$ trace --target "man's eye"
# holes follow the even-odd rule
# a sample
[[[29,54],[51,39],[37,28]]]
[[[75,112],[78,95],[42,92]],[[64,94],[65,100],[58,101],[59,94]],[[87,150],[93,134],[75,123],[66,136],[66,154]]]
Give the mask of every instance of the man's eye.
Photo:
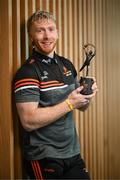
[[[51,32],[56,30],[54,29],[56,28],[49,28],[49,32],[50,30]]]
[[[36,31],[41,33],[45,31],[42,29],[36,29],[38,30]]]

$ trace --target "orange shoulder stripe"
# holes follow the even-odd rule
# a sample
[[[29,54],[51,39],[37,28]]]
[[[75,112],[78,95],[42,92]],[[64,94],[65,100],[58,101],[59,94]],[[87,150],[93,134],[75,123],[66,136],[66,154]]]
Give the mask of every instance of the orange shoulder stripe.
[[[60,82],[55,80],[53,81],[41,82],[40,81],[41,86],[43,84],[46,84],[44,85],[54,83],[58,83]]]
[[[56,84],[52,83],[54,84],[42,85],[40,85],[40,89],[41,88],[45,89],[44,88],[52,87],[61,86],[65,84],[63,83],[56,83],[58,84],[54,83]]]
[[[27,81],[25,82],[30,81],[39,83],[39,81],[35,79],[30,78],[27,78],[19,80],[14,84],[16,85],[22,82],[24,82]]]
[[[15,89],[26,85],[34,85],[39,86],[39,84],[34,82],[24,82],[26,83],[21,83],[15,86]]]

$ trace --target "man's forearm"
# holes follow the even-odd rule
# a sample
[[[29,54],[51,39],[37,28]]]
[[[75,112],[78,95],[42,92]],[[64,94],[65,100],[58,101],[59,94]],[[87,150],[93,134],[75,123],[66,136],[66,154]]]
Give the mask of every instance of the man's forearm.
[[[19,104],[19,109],[18,111],[20,116],[21,122],[23,126],[27,131],[31,131],[45,126],[50,124],[58,119],[63,116],[70,111],[70,109],[65,101],[63,102],[59,104],[54,106],[44,107],[37,107],[31,110],[32,111],[27,110],[29,111],[24,111],[25,107],[24,106],[23,108],[24,104],[21,109],[20,106]],[[30,103],[27,105],[26,103],[25,105],[29,110],[29,107]]]

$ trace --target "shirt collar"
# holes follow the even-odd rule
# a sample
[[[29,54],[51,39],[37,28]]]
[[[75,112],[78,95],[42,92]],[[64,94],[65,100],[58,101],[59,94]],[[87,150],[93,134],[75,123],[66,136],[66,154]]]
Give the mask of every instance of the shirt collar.
[[[57,56],[55,52],[54,53],[54,57],[52,58],[41,53],[33,49],[33,54],[32,52],[33,57],[35,57],[43,63],[50,65],[53,63],[56,63],[57,65],[58,61]]]

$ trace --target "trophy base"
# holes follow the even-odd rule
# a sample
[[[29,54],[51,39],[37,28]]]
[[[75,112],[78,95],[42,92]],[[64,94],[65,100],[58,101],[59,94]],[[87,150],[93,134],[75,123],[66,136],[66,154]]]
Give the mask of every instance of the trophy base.
[[[86,77],[81,77],[79,82],[81,86],[83,86],[84,87],[82,91],[80,93],[84,95],[89,95],[93,93],[92,87],[93,83],[94,82],[92,78]]]

